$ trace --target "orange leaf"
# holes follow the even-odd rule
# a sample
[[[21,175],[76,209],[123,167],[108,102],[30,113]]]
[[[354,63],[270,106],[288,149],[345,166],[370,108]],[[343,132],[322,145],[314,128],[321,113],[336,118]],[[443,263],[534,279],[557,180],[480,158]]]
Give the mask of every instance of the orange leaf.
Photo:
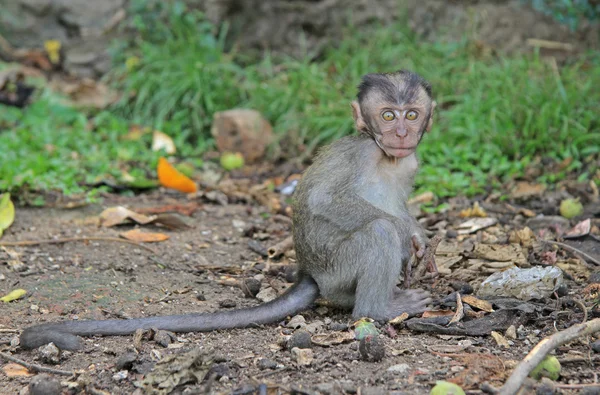
[[[35,375],[33,373],[29,372],[29,370],[23,366],[15,363],[8,363],[3,366],[2,369],[8,378],[9,377],[14,377],[31,376]]]
[[[197,191],[197,187],[196,183],[173,167],[163,156],[159,160],[157,172],[160,183],[165,187],[177,190],[184,193],[192,193]]]
[[[143,232],[138,229],[133,229],[128,231],[120,233],[120,236],[126,239],[138,242],[159,242],[167,240],[170,236],[160,233],[155,233]]]

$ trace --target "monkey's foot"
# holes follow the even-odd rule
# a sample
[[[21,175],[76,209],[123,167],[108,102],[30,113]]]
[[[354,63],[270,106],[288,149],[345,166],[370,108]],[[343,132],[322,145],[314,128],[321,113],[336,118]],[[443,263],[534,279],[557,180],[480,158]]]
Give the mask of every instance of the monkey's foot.
[[[428,304],[432,303],[432,299],[429,292],[419,289],[410,289],[408,290],[396,288],[393,292],[393,294],[390,305],[389,310],[390,319],[398,316],[406,312],[410,317],[423,312],[426,310]]]

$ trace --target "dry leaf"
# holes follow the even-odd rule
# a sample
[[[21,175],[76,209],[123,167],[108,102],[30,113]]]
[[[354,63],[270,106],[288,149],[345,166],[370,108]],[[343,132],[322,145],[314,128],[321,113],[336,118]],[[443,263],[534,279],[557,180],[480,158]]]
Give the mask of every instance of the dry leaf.
[[[389,321],[388,322],[393,325],[398,325],[405,321],[409,316],[408,313],[405,312],[400,315],[394,318]]]
[[[509,348],[510,346],[507,339],[501,334],[495,331],[491,331],[491,335],[499,346],[506,348]]]
[[[570,238],[576,238],[588,235],[590,233],[591,229],[591,219],[588,218],[588,219],[581,221],[565,234],[564,233],[563,238],[567,239]],[[1,230],[1,226],[0,224],[0,228]]]
[[[432,202],[435,197],[434,193],[429,191],[428,191],[414,197],[408,200],[407,204],[409,205],[418,204],[422,204]]]
[[[124,232],[120,233],[120,236],[126,239],[138,242],[159,242],[167,240],[170,236],[160,233],[156,233],[144,232],[137,228]]]
[[[60,56],[61,42],[57,40],[46,40],[44,43],[44,47],[48,56],[49,59],[52,63],[57,64],[60,62]]]
[[[528,226],[520,230],[511,231],[509,235],[509,242],[512,243],[519,244],[524,247],[531,247],[536,238],[533,232]]]
[[[517,244],[510,244],[506,245],[500,244],[476,244],[471,254],[471,257],[498,262],[511,262],[522,267],[529,264],[521,246]]]
[[[473,233],[477,231],[494,225],[498,222],[497,218],[489,217],[485,218],[474,218],[467,221],[459,225],[457,228],[458,233],[462,235]]]
[[[153,222],[156,218],[156,216],[148,216],[141,214],[139,214],[126,208],[121,206],[117,206],[106,209],[100,214],[100,221],[102,226],[106,227],[110,227],[127,223],[131,220],[141,225],[144,225]]]
[[[347,331],[343,332],[334,332],[326,334],[318,334],[311,337],[311,342],[320,346],[330,346],[340,344],[347,342],[353,341],[355,336],[353,332]]]
[[[430,318],[439,317],[452,316],[456,313],[455,312],[451,310],[428,310],[430,311],[426,311],[423,313],[421,318]]]
[[[15,216],[15,209],[13,204],[10,198],[10,194],[8,193],[0,195],[0,237],[2,236],[3,232],[11,226],[14,220]]]
[[[29,370],[23,366],[15,363],[6,363],[2,368],[3,372],[5,373],[7,377],[25,377],[32,376],[35,374],[30,372],[29,371]]]
[[[103,109],[119,100],[119,95],[105,84],[89,79],[70,79],[60,78],[52,81],[51,85],[54,90],[61,92],[69,96],[70,101],[75,105],[79,107],[89,107],[99,109]]]
[[[157,172],[160,183],[165,187],[177,190],[184,193],[192,193],[197,192],[197,187],[196,183],[173,167],[163,156],[159,160]]]
[[[171,155],[176,152],[176,148],[174,143],[170,136],[162,132],[158,131],[153,131],[152,151],[157,151],[164,150],[167,154]]]
[[[478,202],[474,202],[473,207],[462,210],[459,214],[460,217],[479,217],[483,218],[488,216],[484,209],[480,206]]]
[[[0,297],[0,301],[6,303],[23,298],[27,293],[27,291],[23,289],[15,289],[4,296]]]
[[[539,184],[532,184],[528,182],[518,182],[514,188],[511,193],[511,197],[518,199],[519,198],[526,198],[540,195],[546,190],[546,186]]]
[[[480,299],[472,295],[465,295],[462,297],[462,301],[467,304],[473,307],[477,308],[486,312],[494,312],[493,308],[491,303],[485,300]]]

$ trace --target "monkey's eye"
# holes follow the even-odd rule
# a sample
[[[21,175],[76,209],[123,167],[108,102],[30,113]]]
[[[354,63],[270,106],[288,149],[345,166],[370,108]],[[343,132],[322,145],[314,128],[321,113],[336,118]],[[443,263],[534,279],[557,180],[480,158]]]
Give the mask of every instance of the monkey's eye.
[[[383,119],[387,121],[391,121],[395,119],[395,116],[393,112],[391,111],[385,111],[382,115]]]
[[[412,121],[413,120],[417,119],[418,115],[416,111],[412,110],[406,113],[405,118]]]

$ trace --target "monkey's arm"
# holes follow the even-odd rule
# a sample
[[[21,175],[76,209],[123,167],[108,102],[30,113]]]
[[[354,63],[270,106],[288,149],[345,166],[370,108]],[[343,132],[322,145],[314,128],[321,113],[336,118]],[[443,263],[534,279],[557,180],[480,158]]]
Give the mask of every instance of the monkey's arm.
[[[75,350],[81,347],[79,338],[75,335],[87,336],[100,335],[128,335],[139,329],[155,328],[175,332],[184,332],[207,331],[222,329],[239,328],[275,322],[297,313],[309,307],[319,295],[319,289],[315,282],[309,277],[304,277],[280,297],[270,302],[255,307],[231,311],[202,314],[194,314],[167,316],[162,316],[124,320],[74,321],[40,325],[27,328],[21,333],[20,344],[24,349],[32,349],[53,342],[57,347],[67,350]]]

